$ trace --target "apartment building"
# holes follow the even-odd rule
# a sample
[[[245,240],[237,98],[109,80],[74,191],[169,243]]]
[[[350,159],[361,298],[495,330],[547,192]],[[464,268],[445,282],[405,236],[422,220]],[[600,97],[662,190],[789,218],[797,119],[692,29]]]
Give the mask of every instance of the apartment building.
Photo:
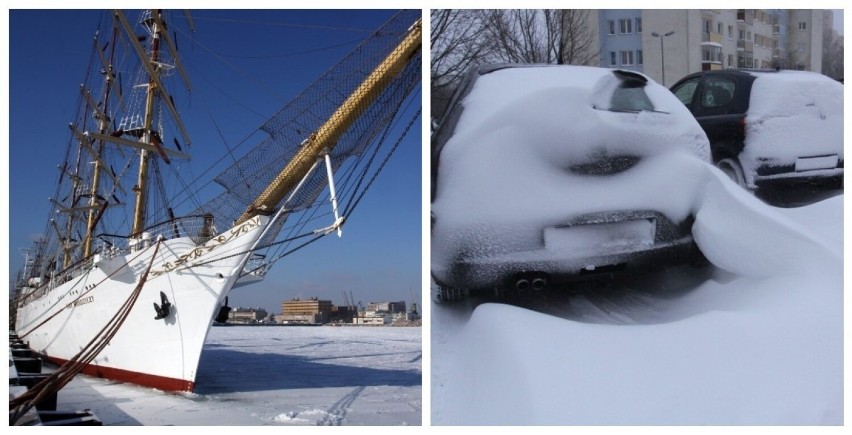
[[[599,10],[595,21],[600,41],[600,65],[643,72],[667,87],[685,75],[699,71],[732,68],[785,68],[821,72],[823,23],[830,20],[822,10],[769,10],[745,9],[660,10]]]

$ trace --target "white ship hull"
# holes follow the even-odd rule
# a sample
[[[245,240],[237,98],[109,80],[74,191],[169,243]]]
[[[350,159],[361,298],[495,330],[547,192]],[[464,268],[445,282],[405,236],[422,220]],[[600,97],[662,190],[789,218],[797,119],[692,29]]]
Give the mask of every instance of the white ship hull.
[[[133,308],[113,339],[83,372],[87,374],[172,391],[192,391],[203,344],[221,305],[238,278],[249,254],[245,252],[254,246],[270,218],[257,216],[199,246],[186,236],[161,242],[146,282]],[[157,240],[152,238],[147,248],[109,258],[99,255],[90,269],[60,285],[46,285],[17,308],[16,332],[35,351],[60,364],[71,359],[98,334],[128,299],[151,262]],[[154,303],[161,304],[161,291],[172,305],[170,313],[158,321]],[[199,264],[213,259],[218,260],[205,264]]]

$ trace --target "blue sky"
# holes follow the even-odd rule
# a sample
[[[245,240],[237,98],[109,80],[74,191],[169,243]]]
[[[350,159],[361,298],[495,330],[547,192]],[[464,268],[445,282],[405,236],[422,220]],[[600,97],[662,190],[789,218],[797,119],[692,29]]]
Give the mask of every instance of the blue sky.
[[[191,11],[196,31],[190,38],[178,30],[178,44],[192,80],[191,114],[182,113],[191,135],[194,173],[199,174],[223,154],[222,140],[208,119],[212,115],[230,147],[247,137],[267,119],[390,17],[393,11],[307,11]],[[33,236],[44,231],[49,208],[48,197],[53,195],[57,174],[56,165],[61,162],[68,139],[68,124],[73,118],[93,34],[100,20],[109,16],[93,10],[61,11],[42,10],[32,11],[12,10],[9,14],[9,238],[9,271],[13,276],[25,261],[20,249],[30,247]],[[419,120],[345,226],[343,238],[329,236],[277,263],[264,282],[235,290],[230,297],[231,306],[259,306],[278,313],[281,301],[295,297],[318,297],[342,303],[342,291],[353,292],[356,301],[410,300],[423,294],[421,287],[421,124]],[[186,29],[185,20],[179,14],[171,19],[182,31]]]

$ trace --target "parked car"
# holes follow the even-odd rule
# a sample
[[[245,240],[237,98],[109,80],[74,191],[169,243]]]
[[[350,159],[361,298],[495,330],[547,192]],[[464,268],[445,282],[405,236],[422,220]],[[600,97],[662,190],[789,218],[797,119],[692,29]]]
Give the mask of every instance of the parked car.
[[[475,290],[502,296],[508,292],[541,291],[554,283],[581,279],[625,270],[649,268],[703,258],[691,238],[692,208],[700,183],[695,174],[710,162],[709,141],[694,118],[668,90],[637,72],[580,66],[492,65],[472,70],[458,89],[432,135],[432,277],[437,286],[436,302],[459,300]]]
[[[747,189],[753,190],[805,182],[842,188],[843,169],[843,85],[821,74],[799,71],[782,71],[721,70],[695,73],[680,80],[671,89],[693,114],[709,137],[713,162],[736,182]]]

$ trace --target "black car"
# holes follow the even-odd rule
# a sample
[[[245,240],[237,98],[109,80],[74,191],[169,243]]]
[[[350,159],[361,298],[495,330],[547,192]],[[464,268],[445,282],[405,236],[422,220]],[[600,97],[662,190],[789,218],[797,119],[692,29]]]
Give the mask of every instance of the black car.
[[[843,85],[821,74],[798,71],[719,70],[695,73],[680,80],[670,89],[693,114],[710,139],[713,162],[736,182],[747,189],[756,190],[773,186],[808,183],[842,187],[843,167]]]
[[[460,300],[472,291],[496,296],[543,290],[554,283],[578,280],[626,270],[645,270],[701,257],[692,237],[693,204],[700,191],[702,170],[709,162],[709,142],[696,121],[668,90],[639,73],[582,66],[492,65],[473,70],[453,97],[448,110],[432,135],[432,276],[436,286],[436,301]]]

